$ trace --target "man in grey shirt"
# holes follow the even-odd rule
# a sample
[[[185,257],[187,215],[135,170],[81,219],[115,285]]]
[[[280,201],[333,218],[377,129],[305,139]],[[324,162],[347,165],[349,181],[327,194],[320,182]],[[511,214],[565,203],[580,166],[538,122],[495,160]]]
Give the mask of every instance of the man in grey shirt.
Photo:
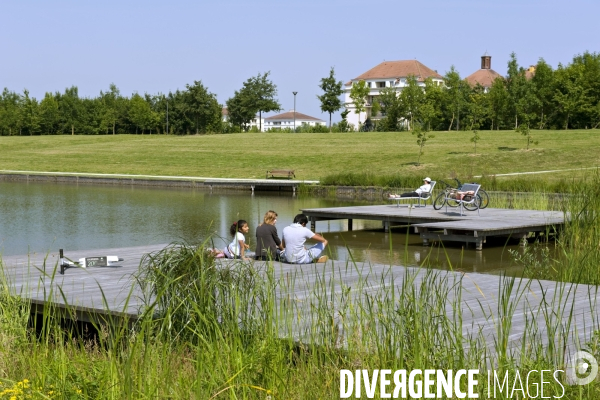
[[[303,214],[299,214],[295,216],[293,224],[284,228],[282,236],[282,241],[285,248],[285,258],[287,262],[297,264],[305,264],[315,262],[327,262],[328,256],[320,256],[329,242],[320,235],[314,233],[306,227],[308,220],[307,216]],[[320,242],[306,250],[304,245],[307,239],[312,239]]]

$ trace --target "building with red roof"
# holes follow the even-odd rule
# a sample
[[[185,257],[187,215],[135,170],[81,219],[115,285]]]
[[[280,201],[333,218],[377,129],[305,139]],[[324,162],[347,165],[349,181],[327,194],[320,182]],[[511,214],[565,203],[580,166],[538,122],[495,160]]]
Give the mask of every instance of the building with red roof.
[[[359,127],[359,119],[362,124],[368,117],[375,120],[380,118],[380,115],[375,116],[371,116],[370,107],[374,100],[379,94],[382,89],[393,87],[399,93],[405,87],[409,76],[414,76],[420,86],[425,86],[425,79],[430,78],[436,85],[443,85],[443,77],[435,71],[416,60],[401,60],[399,61],[385,61],[358,76],[346,83],[344,87],[345,106],[350,112],[347,117],[348,122],[354,125],[355,130]],[[367,110],[358,114],[354,112],[355,108],[350,97],[350,92],[353,84],[361,81],[365,81],[370,90],[367,101]]]
[[[264,122],[262,126],[262,131],[279,130],[287,128],[294,129],[294,127],[307,126],[325,125],[326,121],[292,110],[276,115],[264,118]]]
[[[486,93],[492,85],[495,79],[503,77],[491,68],[491,56],[486,52],[481,58],[481,68],[473,73],[464,79],[472,86],[476,86],[478,84],[484,87]]]

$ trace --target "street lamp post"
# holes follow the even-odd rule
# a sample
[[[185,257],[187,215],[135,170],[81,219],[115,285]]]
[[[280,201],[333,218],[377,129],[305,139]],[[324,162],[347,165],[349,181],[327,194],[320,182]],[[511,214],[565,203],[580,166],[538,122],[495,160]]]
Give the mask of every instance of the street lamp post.
[[[298,92],[296,91],[293,92],[294,98],[294,120],[293,124],[294,128],[294,133],[296,132],[295,129],[296,110],[296,96]]]

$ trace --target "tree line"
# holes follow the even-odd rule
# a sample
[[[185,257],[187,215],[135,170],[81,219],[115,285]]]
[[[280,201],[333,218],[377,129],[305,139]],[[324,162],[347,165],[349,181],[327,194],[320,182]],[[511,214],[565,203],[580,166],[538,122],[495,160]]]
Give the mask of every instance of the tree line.
[[[363,82],[354,85],[350,95],[358,110],[369,111],[369,115],[378,117],[364,121],[369,130],[396,131],[417,127],[423,131],[440,130],[507,129],[551,129],[596,128],[600,125],[600,54],[586,52],[574,57],[571,63],[553,68],[540,58],[533,76],[527,78],[525,68],[519,66],[515,53],[511,54],[506,77],[497,78],[490,88],[469,85],[452,66],[444,77],[444,85],[437,85],[429,79],[421,87],[415,77],[408,77],[406,86],[400,93],[394,88],[383,88],[378,96],[369,103],[369,90]],[[232,133],[249,130],[253,120],[258,119],[257,131],[261,129],[262,113],[282,110],[277,98],[277,86],[269,79],[270,71],[250,78],[226,102],[229,117],[225,122],[222,117],[222,105],[201,81],[186,85],[185,89],[166,94],[123,96],[114,84],[94,98],[80,97],[76,86],[66,88],[64,92],[48,93],[40,100],[30,96],[28,90],[18,93],[4,89],[0,97],[0,135],[79,134],[164,134]],[[351,127],[346,120],[349,110],[341,111],[342,120],[336,124],[331,123],[332,114],[345,107],[340,97],[343,93],[342,82],[335,79],[335,71],[331,67],[329,76],[322,78],[319,86],[324,93],[318,97],[322,111],[329,114],[329,127],[297,127],[296,131],[346,131],[364,127]]]
[[[409,77],[405,88],[398,94],[394,88],[384,88],[371,105],[370,114],[382,116],[373,126],[377,131],[393,131],[417,128],[427,131],[435,130],[514,129],[525,132],[531,129],[584,129],[600,127],[600,54],[587,52],[573,58],[571,63],[553,68],[540,58],[534,72],[529,77],[526,69],[519,65],[515,54],[511,53],[506,77],[497,77],[488,89],[478,84],[474,86],[468,84],[452,66],[444,77],[444,85],[438,86],[430,79],[426,79],[422,87],[415,77]],[[361,84],[355,84],[350,94],[352,98],[358,97],[358,104],[363,107],[369,91],[361,91]]]
[[[4,89],[0,97],[0,135],[81,134],[121,134],[125,133],[146,134],[186,134],[238,132],[248,128],[249,123],[259,113],[282,109],[275,97],[277,93],[276,87],[269,79],[269,71],[247,80],[242,87],[226,104],[231,107],[229,114],[229,121],[224,121],[222,115],[222,105],[218,102],[215,94],[199,81],[186,85],[185,90],[153,95],[136,93],[129,97],[123,96],[115,84],[111,84],[107,91],[101,91],[99,96],[93,98],[81,97],[76,86],[66,88],[64,92],[48,93],[39,101],[30,95],[28,90],[24,90],[22,94]]]

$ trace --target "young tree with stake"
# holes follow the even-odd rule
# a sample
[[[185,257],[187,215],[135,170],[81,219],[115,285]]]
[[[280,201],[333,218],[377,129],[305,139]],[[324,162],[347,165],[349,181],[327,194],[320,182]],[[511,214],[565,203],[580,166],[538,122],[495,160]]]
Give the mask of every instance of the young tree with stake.
[[[332,114],[337,111],[342,107],[342,103],[339,97],[341,96],[343,92],[342,88],[343,82],[335,80],[334,72],[334,68],[331,66],[329,77],[321,79],[321,83],[319,86],[324,92],[322,96],[317,95],[317,97],[321,102],[321,111],[329,113],[329,122],[330,134],[332,129]]]

